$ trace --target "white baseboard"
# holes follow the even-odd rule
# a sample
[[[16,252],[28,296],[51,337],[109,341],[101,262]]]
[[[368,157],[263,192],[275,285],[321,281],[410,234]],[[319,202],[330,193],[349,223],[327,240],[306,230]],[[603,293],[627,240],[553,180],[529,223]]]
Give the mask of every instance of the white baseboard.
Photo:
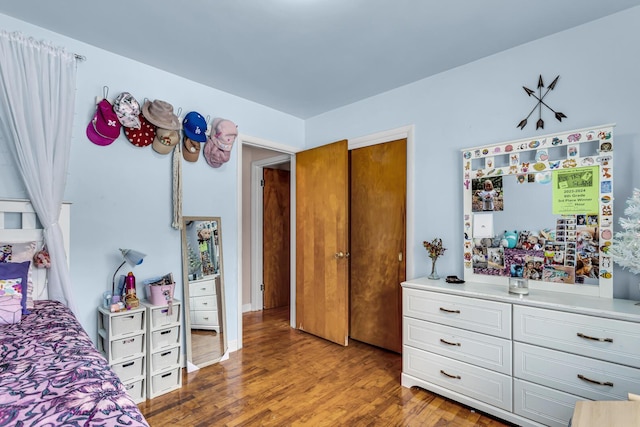
[[[252,306],[249,302],[249,304],[244,304],[242,307],[242,311],[243,313],[252,311]]]

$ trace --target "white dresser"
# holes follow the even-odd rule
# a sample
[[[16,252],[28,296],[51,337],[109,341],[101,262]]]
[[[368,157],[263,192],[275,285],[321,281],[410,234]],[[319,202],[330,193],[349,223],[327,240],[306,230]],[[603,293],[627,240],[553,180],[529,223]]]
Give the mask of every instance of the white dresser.
[[[506,286],[473,283],[455,284],[421,278],[403,282],[403,362],[402,385],[406,387],[418,386],[521,426],[567,426],[578,400],[625,400],[628,392],[640,392],[640,308],[633,301],[581,296],[554,292],[531,290],[529,295],[521,297],[509,294]]]
[[[189,302],[191,329],[214,330],[219,333],[220,328],[218,300],[217,296],[219,292],[220,280],[220,276],[216,275],[201,279],[189,281]]]

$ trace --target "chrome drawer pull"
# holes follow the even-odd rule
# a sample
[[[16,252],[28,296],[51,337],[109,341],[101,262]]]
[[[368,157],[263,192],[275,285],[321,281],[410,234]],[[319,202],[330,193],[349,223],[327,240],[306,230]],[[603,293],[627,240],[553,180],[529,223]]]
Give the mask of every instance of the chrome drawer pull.
[[[581,333],[577,333],[577,336],[581,338],[595,341],[604,342],[608,342],[613,343],[613,339],[611,338],[598,338],[585,335]]]
[[[442,311],[448,313],[455,313],[459,314],[460,312],[460,310],[454,310],[446,309],[442,307],[440,307],[440,311]]]
[[[459,343],[453,343],[445,340],[441,338],[440,341],[441,342],[448,345],[453,346],[461,346],[461,344]]]
[[[447,373],[443,370],[440,370],[440,373],[450,378],[456,379],[460,379],[462,378],[458,375],[452,375]]]
[[[585,381],[595,384],[600,385],[613,387],[615,385],[611,382],[602,382],[590,379],[586,377],[581,374],[578,374],[577,377],[582,380]]]

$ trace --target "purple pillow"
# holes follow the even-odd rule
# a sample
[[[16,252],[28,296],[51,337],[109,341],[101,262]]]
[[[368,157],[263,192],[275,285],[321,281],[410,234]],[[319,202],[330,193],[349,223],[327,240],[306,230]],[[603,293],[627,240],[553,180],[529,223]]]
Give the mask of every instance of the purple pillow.
[[[22,314],[30,314],[30,311],[26,308],[28,285],[28,276],[30,264],[30,260],[18,263],[10,262],[4,262],[0,263],[0,280],[21,278],[22,294],[21,307],[22,305]]]

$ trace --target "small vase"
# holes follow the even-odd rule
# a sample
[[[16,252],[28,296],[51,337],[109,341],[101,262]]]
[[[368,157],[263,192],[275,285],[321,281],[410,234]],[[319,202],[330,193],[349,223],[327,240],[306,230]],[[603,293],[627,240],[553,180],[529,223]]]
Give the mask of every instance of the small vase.
[[[431,274],[427,276],[428,278],[429,279],[436,280],[440,279],[440,277],[437,272],[436,265],[437,258],[431,258],[432,262]]]

